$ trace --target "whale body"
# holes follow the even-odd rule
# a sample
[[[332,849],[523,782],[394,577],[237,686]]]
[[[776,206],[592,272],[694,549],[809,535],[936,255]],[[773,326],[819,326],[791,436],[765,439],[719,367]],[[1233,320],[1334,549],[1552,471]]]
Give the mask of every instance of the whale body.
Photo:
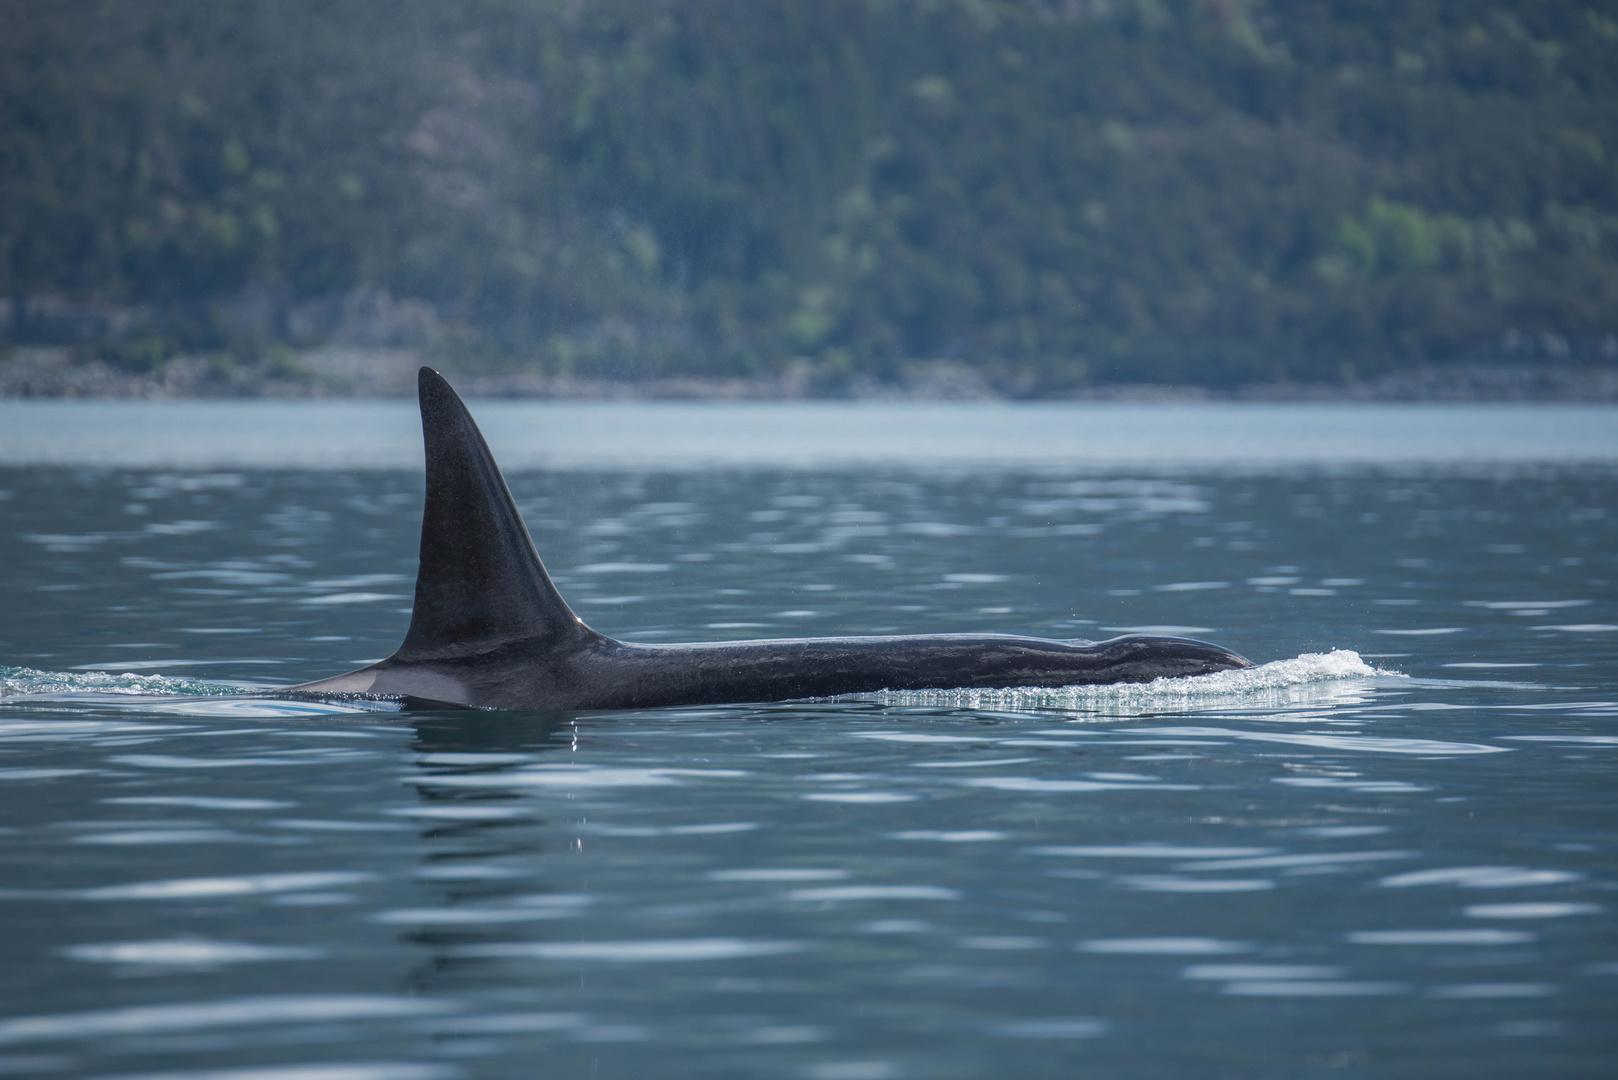
[[[1098,642],[987,634],[832,637],[650,645],[621,642],[592,630],[569,608],[548,575],[485,441],[461,399],[441,375],[424,366],[418,380],[425,446],[427,484],[413,612],[406,638],[391,657],[352,672],[294,687],[282,692],[412,698],[462,707],[537,710],[595,710],[791,700],[887,690],[1053,686],[1143,681],[1250,667],[1251,661],[1216,645],[1185,638],[1131,634]]]

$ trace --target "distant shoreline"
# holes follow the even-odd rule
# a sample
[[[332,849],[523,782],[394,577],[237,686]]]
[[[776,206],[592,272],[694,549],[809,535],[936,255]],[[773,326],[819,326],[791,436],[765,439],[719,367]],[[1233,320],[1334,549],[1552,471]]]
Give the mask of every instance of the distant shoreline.
[[[889,383],[860,377],[833,384],[815,381],[799,364],[773,376],[755,378],[672,376],[636,381],[518,373],[491,374],[444,369],[467,398],[599,401],[665,400],[676,401],[1099,401],[1181,403],[1211,401],[1294,402],[1618,402],[1618,367],[1543,363],[1460,362],[1425,366],[1361,381],[1337,383],[1269,382],[1227,387],[1125,382],[1083,386],[1052,393],[1006,393],[969,366],[955,361],[911,364],[901,380]],[[235,399],[382,400],[414,397],[414,372],[423,360],[414,350],[323,349],[301,353],[279,364],[223,367],[204,357],[177,357],[148,372],[130,372],[98,360],[80,361],[60,347],[19,347],[0,357],[0,399],[137,400]]]

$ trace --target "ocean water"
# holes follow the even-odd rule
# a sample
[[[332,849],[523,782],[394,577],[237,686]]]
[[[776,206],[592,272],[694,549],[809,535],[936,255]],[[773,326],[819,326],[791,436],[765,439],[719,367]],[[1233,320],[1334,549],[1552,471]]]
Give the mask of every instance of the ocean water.
[[[195,1080],[427,1080],[492,1077],[1410,1077],[1612,1076],[1618,1057],[1618,414],[1612,409],[1043,408],[475,405],[545,561],[575,609],[598,630],[636,641],[979,630],[1097,638],[1134,629],[1195,635],[1238,649],[1261,666],[1211,677],[1118,687],[890,693],[836,700],[624,713],[409,712],[390,702],[309,703],[253,695],[386,656],[407,625],[422,487],[405,406],[0,406],[0,1046],[0,1074]]]

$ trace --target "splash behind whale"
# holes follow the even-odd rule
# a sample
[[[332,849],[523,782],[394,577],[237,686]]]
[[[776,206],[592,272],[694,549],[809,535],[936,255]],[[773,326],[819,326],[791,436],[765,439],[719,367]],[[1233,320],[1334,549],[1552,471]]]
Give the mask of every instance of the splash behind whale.
[[[1095,642],[989,634],[841,637],[653,645],[624,643],[592,630],[569,608],[546,572],[494,459],[465,405],[442,377],[425,366],[418,376],[428,478],[414,607],[406,637],[394,655],[357,671],[291,688],[299,693],[398,696],[480,708],[586,710],[776,701],[888,690],[1053,686],[1142,681],[1250,667],[1252,662],[1219,646],[1184,638],[1131,635]]]

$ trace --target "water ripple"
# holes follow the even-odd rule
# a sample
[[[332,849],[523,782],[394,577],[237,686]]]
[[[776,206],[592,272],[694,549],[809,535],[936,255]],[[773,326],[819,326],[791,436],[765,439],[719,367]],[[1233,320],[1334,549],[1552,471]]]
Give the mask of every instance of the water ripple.
[[[453,1080],[464,1075],[461,1069],[453,1065],[379,1061],[359,1062],[330,1062],[256,1066],[244,1068],[191,1070],[176,1072],[122,1074],[96,1077],[91,1080]]]
[[[161,940],[79,944],[65,947],[60,952],[73,959],[92,962],[156,966],[211,967],[242,963],[320,959],[330,954],[323,948],[296,946],[269,946],[194,938],[177,938]]]
[[[733,938],[655,940],[545,942],[527,942],[455,946],[450,951],[451,955],[472,958],[503,958],[599,961],[615,963],[675,962],[731,960],[787,954],[807,950],[810,946],[802,942],[773,940],[749,940]]]
[[[337,871],[315,871],[265,874],[234,877],[215,877],[160,880],[90,888],[68,894],[91,900],[160,900],[221,898],[235,896],[260,895],[331,888],[374,880],[377,875],[365,872]]]
[[[0,1019],[0,1044],[66,1039],[78,1040],[162,1032],[175,1032],[278,1023],[301,1023],[428,1015],[456,1011],[461,1007],[453,1002],[379,995],[308,994],[251,996],[181,1003]]]
[[[1203,937],[1140,937],[1092,939],[1080,942],[1077,947],[1082,951],[1094,953],[1137,955],[1213,955],[1246,952],[1255,948],[1250,944]]]

